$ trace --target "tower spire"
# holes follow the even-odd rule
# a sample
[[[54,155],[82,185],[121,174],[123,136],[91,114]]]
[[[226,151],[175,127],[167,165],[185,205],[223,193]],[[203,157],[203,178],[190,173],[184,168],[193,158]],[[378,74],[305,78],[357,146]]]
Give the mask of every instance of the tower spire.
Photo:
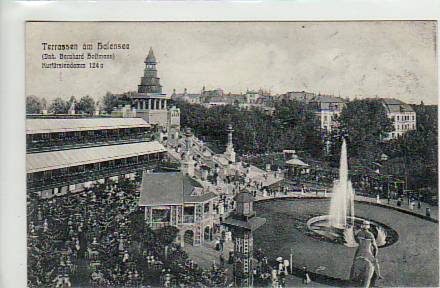
[[[150,47],[149,52],[144,62],[146,64],[157,64],[157,62],[152,47]]]
[[[158,94],[162,93],[162,87],[160,84],[160,79],[157,75],[157,71],[156,66],[157,62],[152,47],[150,47],[148,54],[144,62],[145,64],[144,74],[141,78],[141,82],[138,86],[138,93],[158,93]]]

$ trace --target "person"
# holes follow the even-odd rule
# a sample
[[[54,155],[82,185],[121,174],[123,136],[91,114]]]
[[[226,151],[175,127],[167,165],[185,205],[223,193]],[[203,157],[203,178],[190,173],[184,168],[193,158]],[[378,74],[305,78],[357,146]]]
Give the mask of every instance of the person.
[[[229,252],[228,264],[233,264],[234,258],[234,252],[235,251],[231,250]]]
[[[427,207],[426,210],[426,215],[427,217],[431,217],[431,211],[429,207]]]
[[[307,270],[307,267],[303,267],[303,284],[307,284],[311,283],[311,279],[309,274]]]
[[[220,254],[219,259],[221,269],[222,268],[224,267],[225,261],[223,254],[224,253]]]
[[[378,251],[378,247],[375,238],[374,234],[370,231],[369,232],[370,226],[370,222],[366,220],[362,223],[361,230],[356,234],[357,241],[359,244],[355,254],[355,259],[358,257],[364,257],[368,259],[373,263],[376,275],[378,279],[383,279],[380,269],[379,263],[377,257]]]

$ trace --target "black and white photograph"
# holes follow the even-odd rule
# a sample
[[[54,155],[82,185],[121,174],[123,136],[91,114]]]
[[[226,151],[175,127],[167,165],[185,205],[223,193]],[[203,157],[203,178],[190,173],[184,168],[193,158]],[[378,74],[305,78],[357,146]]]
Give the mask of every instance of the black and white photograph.
[[[26,128],[26,202],[27,287],[435,287],[439,286],[438,162],[438,22],[431,20],[365,21],[232,21],[83,22],[29,21],[25,24]]]

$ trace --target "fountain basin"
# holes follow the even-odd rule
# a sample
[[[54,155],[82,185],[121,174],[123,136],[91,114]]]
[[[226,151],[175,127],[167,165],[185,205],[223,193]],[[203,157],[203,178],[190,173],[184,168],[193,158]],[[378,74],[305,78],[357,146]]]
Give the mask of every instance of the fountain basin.
[[[377,245],[380,248],[392,245],[396,242],[398,238],[397,233],[391,227],[373,220],[357,217],[347,217],[347,223],[354,223],[354,226],[348,225],[345,227],[334,227],[331,223],[330,215],[323,215],[310,218],[306,223],[308,229],[318,235],[328,239],[329,241],[344,245],[348,247],[357,247],[358,245],[355,239],[355,235],[361,230],[362,223],[367,219],[370,223],[370,230],[375,236]]]

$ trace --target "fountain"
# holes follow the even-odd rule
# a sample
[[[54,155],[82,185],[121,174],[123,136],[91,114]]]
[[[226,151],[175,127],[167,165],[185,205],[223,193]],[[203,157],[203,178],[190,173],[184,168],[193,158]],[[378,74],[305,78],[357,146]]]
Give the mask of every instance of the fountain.
[[[342,144],[340,160],[339,174],[339,178],[334,182],[330,204],[329,214],[315,217],[307,221],[307,225],[310,230],[317,234],[338,242],[348,247],[354,247],[358,246],[355,237],[355,233],[364,219],[355,216],[354,211],[354,190],[351,182],[348,178],[348,171],[347,148],[345,138]],[[386,245],[386,231],[376,223],[372,222],[371,224],[372,228],[376,230],[378,246],[382,246]]]

